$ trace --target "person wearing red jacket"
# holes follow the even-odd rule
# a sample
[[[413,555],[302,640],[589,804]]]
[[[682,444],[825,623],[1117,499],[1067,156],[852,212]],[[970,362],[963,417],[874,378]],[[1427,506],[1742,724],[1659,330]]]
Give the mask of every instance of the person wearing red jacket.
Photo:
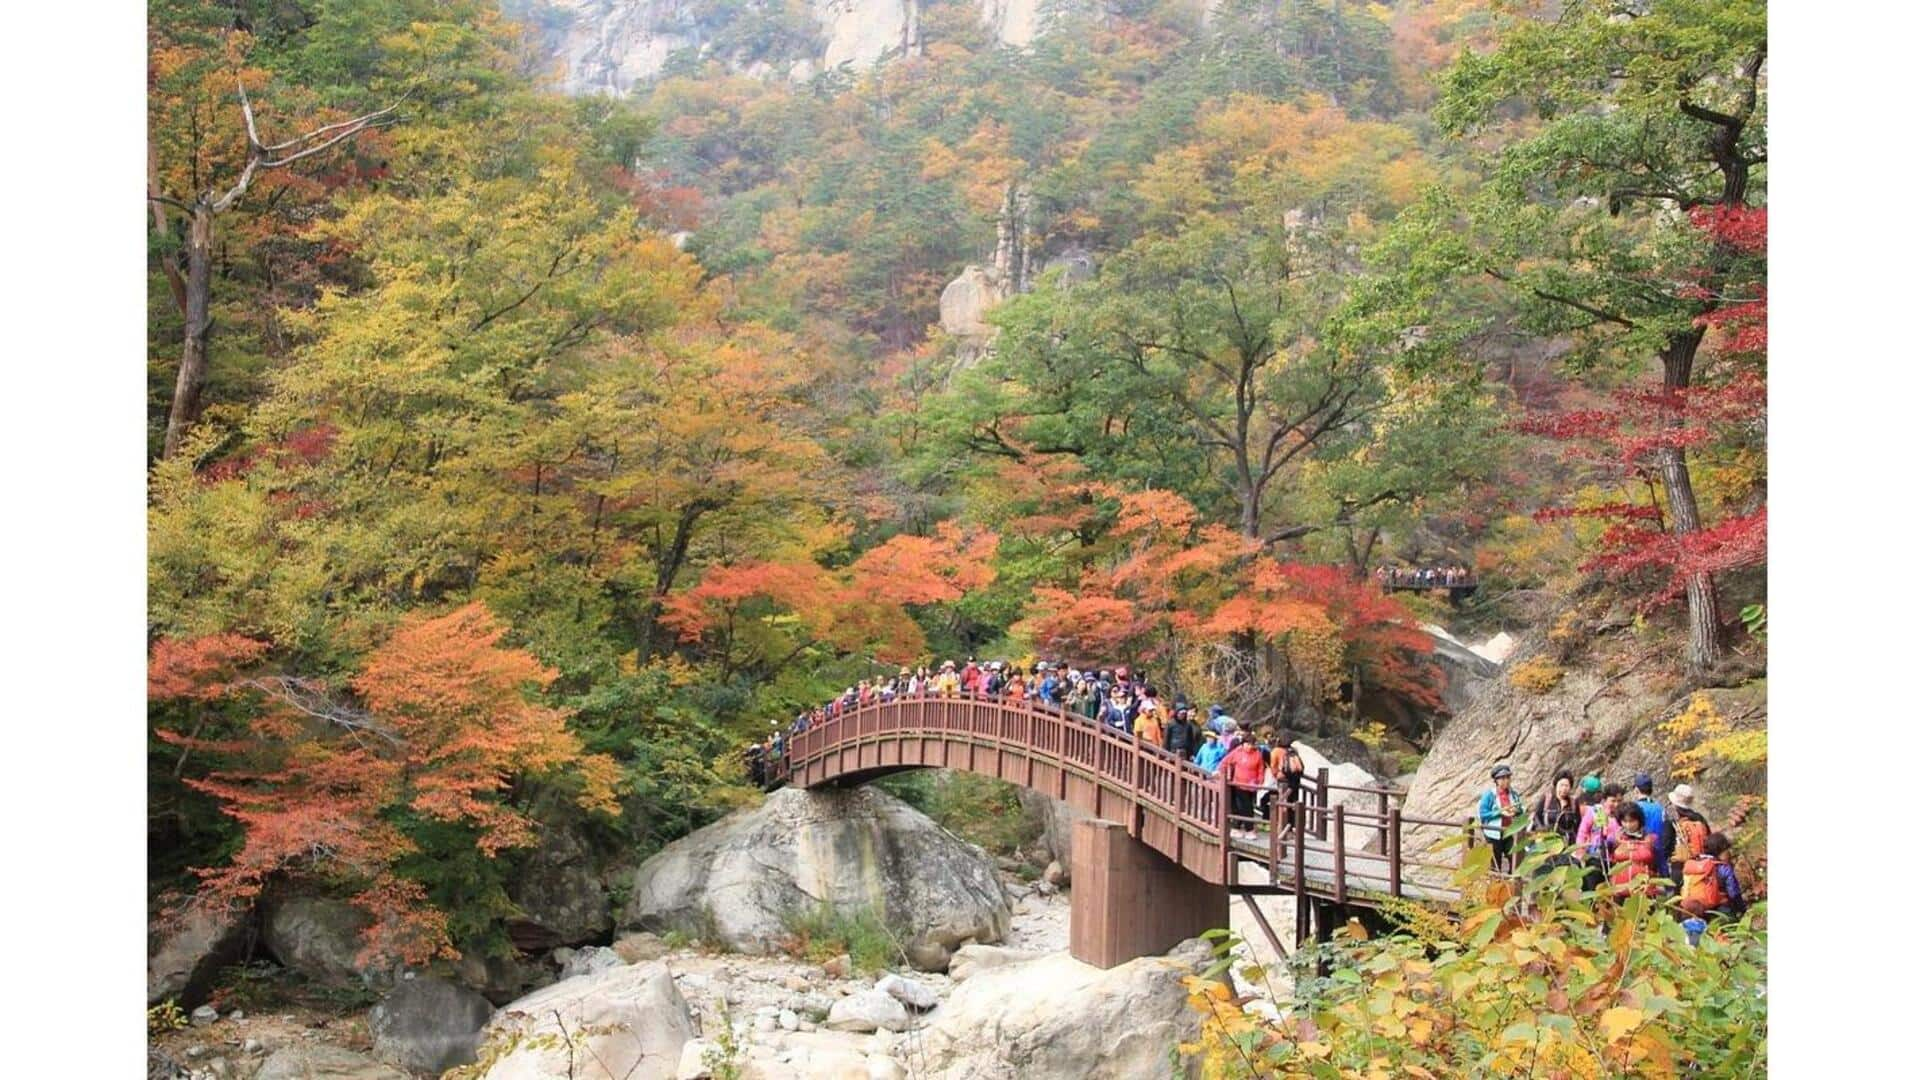
[[[1636,802],[1622,802],[1618,811],[1621,832],[1613,851],[1613,870],[1610,876],[1616,896],[1623,899],[1635,893],[1650,896],[1658,895],[1661,878],[1654,875],[1657,860],[1655,840],[1647,831],[1644,813]]]
[[[1232,813],[1235,818],[1254,818],[1256,792],[1264,783],[1266,767],[1265,756],[1253,741],[1242,739],[1235,744],[1223,760],[1221,767],[1229,784]],[[1258,834],[1250,827],[1244,830],[1233,829],[1234,838],[1253,839]]]

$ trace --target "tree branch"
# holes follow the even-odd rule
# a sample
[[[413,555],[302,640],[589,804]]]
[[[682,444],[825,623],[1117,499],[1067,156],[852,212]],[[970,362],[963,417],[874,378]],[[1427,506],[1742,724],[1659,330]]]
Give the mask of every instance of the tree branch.
[[[1593,306],[1572,298],[1550,293],[1534,287],[1522,285],[1538,298],[1572,307],[1593,316],[1602,321],[1611,323],[1631,329],[1637,325],[1629,319]],[[1485,268],[1484,272],[1495,279],[1507,284],[1517,284],[1511,276],[1493,268]]]

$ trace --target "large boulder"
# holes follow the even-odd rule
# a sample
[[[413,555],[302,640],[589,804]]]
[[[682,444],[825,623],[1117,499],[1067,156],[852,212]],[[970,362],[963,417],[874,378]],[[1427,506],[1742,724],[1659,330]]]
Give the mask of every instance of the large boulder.
[[[476,946],[462,948],[460,957],[447,968],[453,978],[462,985],[479,993],[495,1006],[504,1005],[535,989],[552,983],[555,979],[552,968],[514,952],[504,955],[490,954]]]
[[[1072,880],[1072,835],[1075,822],[1090,817],[1086,812],[1038,791],[1023,787],[1017,789],[1018,798],[1028,817],[1040,825],[1039,842],[1051,861],[1059,863],[1064,876],[1058,884]]]
[[[921,1034],[928,1075],[953,1080],[1012,1080],[1031,1077],[1069,1077],[1104,1080],[1166,1075],[1169,1049],[1197,1034],[1199,1016],[1189,1008],[1182,978],[1202,971],[1212,959],[1208,944],[1192,938],[1164,956],[1139,958],[1106,971],[1083,963],[1063,952],[980,972],[955,987]]]
[[[412,1080],[408,1073],[350,1050],[322,1043],[288,1045],[267,1056],[253,1080]]]
[[[825,1021],[826,1028],[833,1031],[872,1032],[882,1029],[893,1032],[905,1031],[911,1024],[911,1017],[905,1005],[883,989],[869,988],[840,998],[832,1005]]]
[[[150,925],[147,985],[149,1005],[172,997],[184,1008],[191,1008],[204,998],[218,969],[243,957],[254,933],[250,910],[208,909],[192,905],[175,917],[161,920]]]
[[[689,1010],[665,964],[654,963],[618,968],[563,981],[518,1000],[496,1012],[481,1035],[482,1047],[507,1049],[486,1070],[482,1080],[553,1080],[592,1076],[629,1077],[633,1080],[668,1080],[676,1075],[683,1047],[697,1033]]]
[[[358,956],[365,943],[363,934],[372,922],[365,912],[346,901],[314,896],[289,896],[269,903],[262,915],[262,942],[277,962],[317,983],[334,987],[386,985],[390,982],[389,973],[380,968],[359,963]]]
[[[909,959],[924,970],[943,970],[954,948],[968,940],[991,942],[1003,939],[1010,922],[1010,905],[989,857],[894,797],[871,787],[846,790],[779,789],[757,808],[740,811],[671,844],[637,869],[622,926],[656,930],[675,928],[717,938],[735,950],[765,954],[787,938],[792,921],[825,905],[842,912],[871,910],[897,934]]]
[[[510,921],[507,928],[515,944],[523,949],[536,950],[584,943],[603,938],[613,927],[612,906],[589,851],[572,830],[551,826],[510,886],[509,895],[522,912],[521,917]]]
[[[367,1021],[376,1058],[404,1067],[437,1075],[452,1067],[475,1061],[479,1035],[494,1011],[489,1001],[471,990],[427,975],[399,980],[392,991],[370,1012]]]
[[[1456,639],[1442,627],[1429,624],[1421,626],[1433,640],[1434,648],[1431,656],[1443,673],[1442,700],[1448,713],[1456,716],[1468,709],[1500,674],[1500,662],[1485,653],[1486,646],[1470,646]],[[1503,633],[1489,645],[1503,658],[1511,652],[1513,638]]]
[[[1038,959],[1045,954],[1039,952],[992,945],[967,944],[954,951],[947,974],[953,983],[958,983],[985,972]]]

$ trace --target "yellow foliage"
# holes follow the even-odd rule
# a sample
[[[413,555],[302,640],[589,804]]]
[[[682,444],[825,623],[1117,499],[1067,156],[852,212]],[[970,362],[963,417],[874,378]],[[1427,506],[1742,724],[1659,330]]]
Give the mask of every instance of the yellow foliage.
[[[1716,762],[1745,767],[1763,767],[1767,759],[1767,736],[1764,728],[1736,730],[1716,707],[1711,697],[1704,692],[1695,692],[1686,709],[1661,725],[1660,731],[1669,738],[1674,749],[1673,774],[1682,780],[1697,777],[1707,765]]]
[[[1508,675],[1510,684],[1526,693],[1538,695],[1552,690],[1564,677],[1564,669],[1549,657],[1541,656],[1517,663]]]

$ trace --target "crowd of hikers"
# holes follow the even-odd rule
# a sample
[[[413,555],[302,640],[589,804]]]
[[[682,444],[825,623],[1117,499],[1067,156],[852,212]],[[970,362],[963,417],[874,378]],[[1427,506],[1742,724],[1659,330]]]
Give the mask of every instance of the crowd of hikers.
[[[1466,567],[1454,565],[1450,566],[1413,568],[1380,566],[1375,572],[1376,583],[1383,589],[1438,588],[1470,585],[1474,583],[1471,571]]]
[[[885,680],[863,680],[826,703],[797,715],[788,725],[746,751],[751,779],[764,787],[784,756],[789,738],[861,706],[906,697],[966,697],[1018,702],[1028,701],[1105,725],[1176,757],[1191,761],[1210,775],[1225,773],[1231,795],[1231,814],[1251,827],[1232,830],[1236,839],[1254,839],[1253,819],[1266,817],[1273,798],[1298,803],[1306,767],[1292,740],[1269,727],[1248,731],[1218,703],[1207,706],[1204,717],[1183,695],[1166,702],[1156,687],[1125,665],[1098,670],[1042,661],[1028,669],[1002,661],[969,661],[962,665],[950,660],[935,667],[904,668]]]
[[[1561,770],[1529,807],[1512,788],[1512,770],[1504,763],[1492,769],[1492,786],[1481,795],[1474,815],[1480,832],[1492,848],[1494,869],[1513,873],[1522,847],[1531,839],[1558,836],[1565,845],[1547,864],[1582,867],[1588,889],[1610,887],[1615,895],[1674,896],[1683,911],[1696,918],[1740,915],[1747,904],[1729,855],[1733,844],[1725,833],[1715,831],[1697,808],[1693,788],[1682,782],[1667,794],[1664,804],[1655,797],[1652,776],[1643,772],[1634,776],[1631,788],[1589,774],[1576,782],[1572,771]]]
[[[776,779],[790,738],[869,704],[907,698],[970,698],[1031,703],[1102,724],[1225,779],[1230,793],[1230,831],[1235,839],[1256,840],[1258,823],[1269,818],[1276,797],[1282,806],[1299,805],[1307,767],[1294,740],[1267,726],[1249,731],[1219,704],[1208,705],[1204,715],[1183,695],[1166,702],[1155,686],[1124,665],[1098,669],[1041,661],[1028,668],[1003,661],[969,661],[902,669],[888,678],[862,680],[827,702],[799,714],[745,751],[750,778],[762,787]],[[1474,812],[1477,828],[1493,850],[1494,869],[1511,874],[1519,861],[1516,847],[1535,837],[1559,836],[1565,844],[1551,862],[1582,867],[1589,889],[1609,885],[1616,894],[1676,895],[1684,912],[1699,918],[1741,914],[1746,904],[1729,855],[1731,841],[1695,809],[1691,785],[1679,784],[1660,803],[1648,773],[1635,775],[1632,789],[1562,770],[1529,806],[1513,788],[1511,767],[1501,764],[1492,771],[1492,786],[1483,793]],[[1283,836],[1298,823],[1284,823]]]

